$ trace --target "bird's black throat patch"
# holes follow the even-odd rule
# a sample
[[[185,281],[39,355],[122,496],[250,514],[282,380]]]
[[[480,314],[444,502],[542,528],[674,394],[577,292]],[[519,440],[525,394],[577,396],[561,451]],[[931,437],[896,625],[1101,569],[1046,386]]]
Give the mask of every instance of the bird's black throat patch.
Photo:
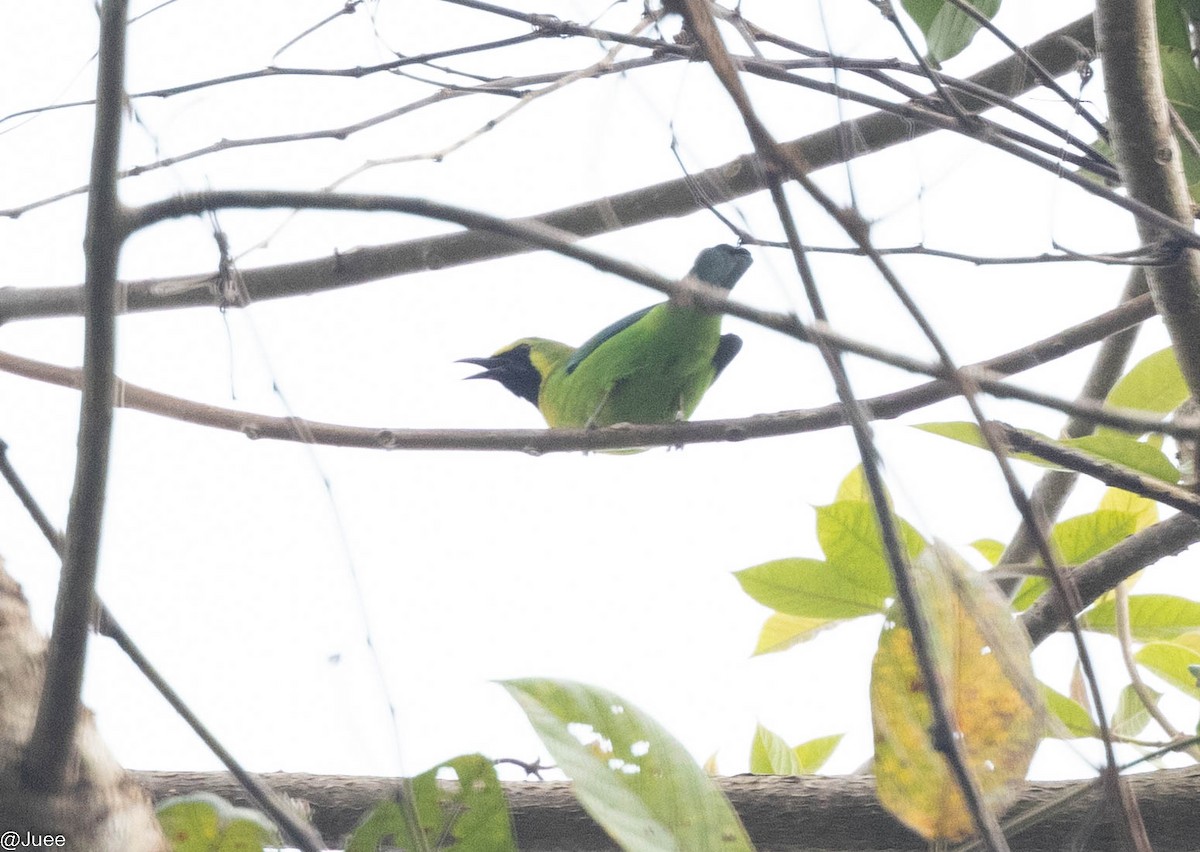
[[[533,364],[530,355],[530,345],[522,344],[490,358],[468,359],[463,360],[486,368],[485,372],[469,378],[485,378],[497,381],[517,396],[527,400],[537,407],[542,377]]]

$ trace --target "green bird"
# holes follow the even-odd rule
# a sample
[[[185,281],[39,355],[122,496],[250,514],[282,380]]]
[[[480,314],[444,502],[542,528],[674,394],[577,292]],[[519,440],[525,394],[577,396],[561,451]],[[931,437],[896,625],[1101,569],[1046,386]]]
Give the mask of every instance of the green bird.
[[[536,405],[550,427],[601,427],[621,423],[650,424],[672,422],[689,418],[706,391],[742,348],[742,341],[736,334],[720,334],[722,315],[666,301],[646,308],[607,326],[578,348],[556,341],[533,337],[520,339],[485,358],[467,358],[460,361],[486,368],[469,379],[495,379],[512,393]],[[699,253],[689,275],[729,291],[753,262],[746,248],[718,244]]]

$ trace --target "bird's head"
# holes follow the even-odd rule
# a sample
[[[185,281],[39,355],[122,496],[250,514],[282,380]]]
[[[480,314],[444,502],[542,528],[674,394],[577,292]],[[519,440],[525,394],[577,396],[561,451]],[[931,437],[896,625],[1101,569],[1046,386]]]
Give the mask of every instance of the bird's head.
[[[548,375],[569,358],[574,348],[556,341],[539,338],[523,338],[499,350],[490,357],[458,359],[460,363],[473,364],[484,368],[483,372],[467,377],[471,379],[491,379],[497,381],[513,393],[537,406],[541,387]]]
[[[698,254],[689,275],[707,283],[730,291],[753,262],[750,252],[744,248],[722,244],[705,249]]]

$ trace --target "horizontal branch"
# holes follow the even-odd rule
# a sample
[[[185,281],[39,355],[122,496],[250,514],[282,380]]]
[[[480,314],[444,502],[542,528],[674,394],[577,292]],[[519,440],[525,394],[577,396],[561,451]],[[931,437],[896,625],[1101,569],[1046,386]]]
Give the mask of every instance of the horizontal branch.
[[[530,245],[496,238],[492,233],[466,232],[362,248],[330,257],[240,271],[240,282],[248,302],[312,293],[418,272],[483,261],[530,251]],[[520,221],[535,222],[580,238],[606,233],[655,220],[692,214],[708,203],[719,204],[757,192],[766,186],[755,157],[746,155],[694,175],[536,215]],[[815,170],[901,144],[938,129],[890,112],[877,112],[784,144],[793,149]],[[221,304],[216,275],[206,272],[187,276],[126,282],[122,309],[134,312]],[[78,287],[10,288],[0,290],[0,321],[81,314],[82,290]],[[1089,48],[1094,43],[1089,15],[1039,40],[1028,49],[1050,73],[1064,74],[1079,62],[1079,47]],[[1012,98],[1036,87],[1038,78],[1019,57],[1010,57],[971,77],[971,82]],[[963,99],[969,109],[988,108],[984,101]],[[856,140],[852,150],[846,150],[846,139]]]
[[[249,437],[372,449],[443,450],[509,450],[538,454],[744,440],[816,431],[846,424],[842,405],[732,419],[652,425],[629,425],[595,429],[462,430],[360,427],[245,412],[174,397],[118,380],[115,405],[204,426],[239,432]],[[1030,369],[1112,335],[1153,315],[1153,306],[1148,294],[1038,342],[970,367],[973,382],[992,393],[1016,396],[1085,415],[1119,426],[1137,422],[1137,430],[1187,431],[1188,423],[1161,424],[1152,418],[1111,412],[1086,401],[1068,402],[1025,391],[997,380],[996,376]],[[862,401],[869,418],[890,419],[955,395],[958,385],[946,380],[938,380]],[[721,307],[806,341],[808,335],[822,337],[830,345],[870,357],[883,356],[883,351],[832,332],[802,326],[792,317],[761,312],[725,301]],[[80,371],[0,352],[0,371],[65,387],[80,388]],[[895,354],[889,360],[937,376],[943,368]],[[702,293],[668,281],[668,289],[679,288],[699,299]]]
[[[866,852],[925,852],[927,845],[897,822],[879,803],[870,776],[822,777],[740,776],[714,779],[736,809],[757,848],[777,852],[843,852],[850,849]],[[1089,852],[1118,852],[1124,836],[1118,809],[1102,807],[1099,790],[1091,781],[1027,783],[1009,816],[1077,795],[1034,826],[1009,837],[1013,852],[1060,852],[1082,837]],[[502,784],[509,803],[518,846],[527,852],[570,849],[579,852],[617,848],[577,803],[568,782],[509,782]],[[317,776],[294,773],[271,773],[263,776],[274,788],[312,805],[312,821],[330,844],[340,843],[376,802],[395,794],[395,779],[359,776]],[[1165,770],[1132,776],[1128,779],[1141,808],[1156,850],[1191,850],[1200,834],[1200,768]],[[237,784],[225,773],[177,772],[133,772],[132,777],[147,788],[154,799],[200,791],[213,792],[239,804],[249,804]]]

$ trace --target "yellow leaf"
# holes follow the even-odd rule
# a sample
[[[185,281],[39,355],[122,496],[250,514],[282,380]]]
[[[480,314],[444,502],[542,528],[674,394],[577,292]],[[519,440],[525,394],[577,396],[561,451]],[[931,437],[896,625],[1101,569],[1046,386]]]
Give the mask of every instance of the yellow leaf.
[[[1098,508],[1104,510],[1116,510],[1132,515],[1136,518],[1135,532],[1149,527],[1158,521],[1158,515],[1157,504],[1152,500],[1122,489],[1114,488],[1107,488]]]
[[[918,559],[912,569],[953,726],[967,761],[988,806],[999,813],[1014,801],[1044,727],[1040,688],[1033,677],[1028,639],[997,592],[944,544],[936,544]],[[959,840],[973,834],[973,821],[944,756],[935,750],[929,733],[933,715],[912,645],[912,636],[897,604],[885,624],[872,668],[871,698],[875,743],[875,767],[879,799],[896,817],[927,839]]]
[[[851,501],[872,502],[872,498],[861,463],[853,468],[841,482],[836,492],[835,501]],[[885,491],[885,502],[889,507],[893,506],[890,494]]]
[[[776,612],[767,618],[760,632],[756,646],[753,652],[754,656],[777,652],[785,650],[810,639],[823,629],[840,623],[840,619],[809,618]]]

